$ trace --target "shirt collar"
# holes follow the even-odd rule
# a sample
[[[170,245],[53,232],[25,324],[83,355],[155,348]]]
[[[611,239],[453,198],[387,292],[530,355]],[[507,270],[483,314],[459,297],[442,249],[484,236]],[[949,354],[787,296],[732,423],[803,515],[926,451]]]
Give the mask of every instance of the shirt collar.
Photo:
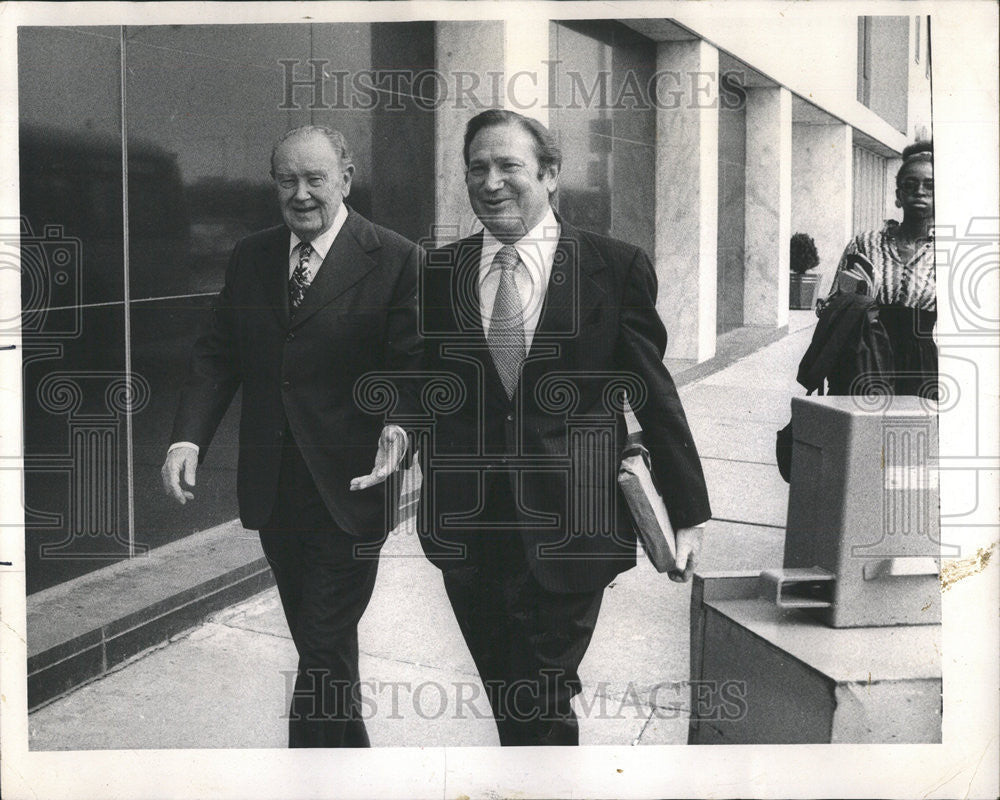
[[[545,215],[527,234],[513,244],[524,264],[530,268],[537,265],[546,274],[550,271],[561,232],[560,226],[550,205]],[[485,227],[483,233],[483,244],[481,264],[481,277],[485,277],[492,269],[493,259],[504,245]]]
[[[322,263],[334,241],[347,220],[348,212],[346,205],[342,202],[335,216],[332,225],[324,232],[310,242],[313,250],[319,258],[319,263]],[[292,231],[290,239],[289,254],[290,258],[292,253],[302,240]]]
[[[900,222],[894,219],[886,219],[882,228],[882,233],[891,233],[900,226]],[[921,246],[926,246],[935,241],[935,230],[933,225],[928,234],[927,241]]]

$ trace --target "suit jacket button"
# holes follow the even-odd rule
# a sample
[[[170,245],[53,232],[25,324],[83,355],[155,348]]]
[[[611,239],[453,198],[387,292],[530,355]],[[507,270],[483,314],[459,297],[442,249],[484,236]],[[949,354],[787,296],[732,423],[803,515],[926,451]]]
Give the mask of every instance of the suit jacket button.
[[[282,388],[286,390],[287,390],[291,388],[291,384],[289,380],[286,380],[282,381]]]
[[[512,414],[508,414],[505,419],[509,422],[513,422],[514,420],[514,415]]]
[[[284,431],[282,430],[278,430],[275,435],[277,439],[282,439],[283,437]]]
[[[290,342],[295,339],[295,334],[291,332],[287,334],[286,341]]]

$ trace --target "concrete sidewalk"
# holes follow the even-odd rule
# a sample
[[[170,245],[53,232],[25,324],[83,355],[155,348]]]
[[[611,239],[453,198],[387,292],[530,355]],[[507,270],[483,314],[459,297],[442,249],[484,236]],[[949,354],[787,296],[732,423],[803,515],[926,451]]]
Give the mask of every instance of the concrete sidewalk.
[[[219,612],[164,645],[148,650],[101,678],[40,708],[29,716],[30,748],[40,750],[160,748],[281,748],[287,744],[286,707],[296,659],[274,588]],[[383,550],[375,593],[360,630],[363,695],[371,739],[374,746],[492,745],[498,743],[485,695],[448,604],[439,572],[422,557],[416,537],[405,529],[392,535]],[[724,369],[681,387],[681,395],[703,460],[715,517],[709,524],[699,571],[758,569],[781,565],[787,491],[774,462],[774,434],[790,417],[790,397],[804,393],[794,380],[797,364],[807,346],[815,318],[811,312],[792,312],[789,335]],[[691,584],[674,584],[643,561],[608,587],[594,639],[581,668],[584,690],[577,700],[582,744],[679,744],[687,741],[688,611]]]

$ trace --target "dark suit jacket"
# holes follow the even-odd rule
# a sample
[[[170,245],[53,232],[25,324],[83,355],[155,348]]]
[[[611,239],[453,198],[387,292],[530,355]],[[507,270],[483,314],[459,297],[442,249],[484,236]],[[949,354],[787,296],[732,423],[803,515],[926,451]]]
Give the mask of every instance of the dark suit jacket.
[[[515,394],[509,402],[486,344],[479,307],[478,279],[482,234],[428,253],[422,281],[421,321],[425,350],[425,369],[437,374],[452,373],[463,388],[462,397],[438,415],[425,449],[422,542],[429,558],[443,570],[462,564],[460,543],[495,527],[495,509],[489,509],[486,473],[505,475],[518,504],[516,522],[529,564],[542,585],[554,591],[583,591],[603,587],[618,573],[635,565],[635,533],[615,476],[625,435],[619,390],[627,389],[653,460],[655,477],[675,527],[687,527],[706,521],[711,513],[699,458],[673,382],[663,363],[667,334],[655,308],[656,278],[652,263],[638,247],[575,228],[561,219],[562,230],[539,323]]]
[[[384,487],[349,493],[350,478],[370,472],[386,410],[370,398],[355,400],[355,381],[370,371],[408,370],[419,364],[416,294],[421,250],[413,243],[351,211],[291,322],[287,294],[289,231],[284,225],[251,235],[236,245],[208,329],[195,345],[171,440],[198,443],[202,461],[215,430],[238,388],[242,386],[238,480],[239,509],[243,525],[254,530],[266,524],[274,507],[283,438],[290,431],[337,526],[354,535],[379,536],[385,533]]]

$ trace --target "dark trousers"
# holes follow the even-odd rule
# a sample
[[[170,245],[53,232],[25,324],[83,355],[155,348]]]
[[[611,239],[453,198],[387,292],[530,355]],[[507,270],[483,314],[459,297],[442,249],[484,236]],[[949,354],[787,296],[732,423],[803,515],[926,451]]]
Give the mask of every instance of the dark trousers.
[[[356,547],[362,541],[339,529],[329,515],[297,447],[292,443],[283,449],[277,504],[268,525],[260,530],[261,545],[274,573],[285,616],[299,657],[289,716],[289,747],[369,747],[370,743],[362,716],[359,692],[358,644],[357,627],[371,597],[377,574],[377,548],[371,548],[367,557],[357,557]]]
[[[443,572],[444,586],[491,703],[501,745],[578,745],[579,737],[578,723],[569,701],[582,689],[577,670],[591,640],[604,590],[575,593],[556,593],[543,588],[533,576],[524,552],[521,531],[487,529],[469,543],[465,561]],[[493,520],[514,519],[514,507],[504,475],[488,489],[487,511]]]

